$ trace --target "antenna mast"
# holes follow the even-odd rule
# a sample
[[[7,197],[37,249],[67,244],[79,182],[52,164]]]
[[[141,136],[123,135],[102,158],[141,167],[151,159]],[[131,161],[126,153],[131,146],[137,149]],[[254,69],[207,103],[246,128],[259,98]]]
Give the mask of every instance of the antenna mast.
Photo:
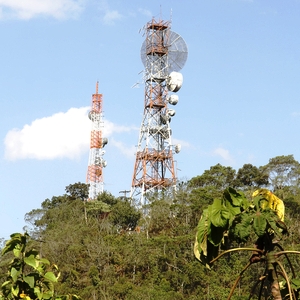
[[[92,127],[90,137],[90,149],[88,165],[87,178],[87,184],[89,184],[89,196],[88,200],[95,200],[99,194],[103,193],[103,184],[104,186],[103,177],[103,169],[107,164],[103,158],[104,152],[103,148],[108,142],[107,138],[102,137],[103,122],[102,107],[102,94],[98,94],[98,81],[96,84],[96,93],[92,95],[92,99],[91,110],[88,115],[89,118],[92,122]]]
[[[186,62],[187,56],[187,51],[186,44],[180,36],[170,30],[170,21],[165,21],[153,19],[145,25],[145,34],[146,38],[142,46],[141,53],[141,58],[145,68],[144,82],[145,86],[144,111],[143,118],[140,130],[130,196],[139,208],[148,203],[147,196],[148,192],[157,192],[169,189],[176,190],[176,172],[175,163],[173,159],[173,152],[178,153],[180,150],[180,145],[172,145],[172,132],[170,126],[171,117],[175,116],[175,110],[168,108],[168,104],[176,105],[178,101],[178,96],[174,94],[169,95],[169,92],[177,92],[180,88],[182,84],[182,75],[176,71],[180,70]]]

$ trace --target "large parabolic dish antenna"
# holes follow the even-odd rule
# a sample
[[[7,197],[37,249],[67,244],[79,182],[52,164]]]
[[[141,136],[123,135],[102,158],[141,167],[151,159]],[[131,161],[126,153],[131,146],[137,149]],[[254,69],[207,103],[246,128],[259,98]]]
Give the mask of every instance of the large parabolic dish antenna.
[[[166,54],[163,56],[167,56],[167,63],[169,72],[175,71],[176,72],[182,69],[186,62],[188,54],[188,52],[186,44],[182,37],[178,34],[172,31],[169,31],[168,37],[164,39],[164,46],[167,50]],[[145,67],[147,67],[147,57],[149,60],[149,55],[147,55],[147,51],[146,47],[149,46],[149,41],[145,40],[142,45],[141,50],[141,59]],[[154,62],[162,58],[152,54],[151,59]]]

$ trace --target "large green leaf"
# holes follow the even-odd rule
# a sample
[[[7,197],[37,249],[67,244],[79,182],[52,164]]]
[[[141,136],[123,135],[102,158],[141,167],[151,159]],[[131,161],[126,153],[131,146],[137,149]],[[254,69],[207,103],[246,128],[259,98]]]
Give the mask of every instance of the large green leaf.
[[[195,254],[198,260],[209,269],[210,269],[210,262],[218,253],[218,247],[216,247],[211,243],[208,240],[208,230],[212,231],[210,230],[211,226],[213,226],[210,221],[208,217],[208,209],[204,210],[200,220],[198,224],[195,245],[196,249]],[[78,298],[73,298],[76,299]]]
[[[8,280],[4,282],[1,286],[2,287],[4,287],[10,284],[12,282]]]
[[[234,217],[235,216],[241,213],[241,207],[232,205],[232,203],[228,201],[225,201],[225,204],[226,208],[230,215],[230,217],[231,221]]]
[[[212,223],[211,225],[208,229],[208,240],[211,244],[215,246],[219,246],[221,243],[223,239],[224,235],[225,229],[221,227],[215,227]]]
[[[5,246],[2,250],[2,252],[3,256],[4,254],[11,251],[18,245],[23,246],[19,249],[23,248],[21,249],[23,250],[26,243],[26,240],[29,235],[26,233],[23,235],[19,233],[15,233],[10,235],[11,239],[6,242]]]
[[[26,283],[31,287],[29,288],[34,288],[35,280],[34,276],[26,276],[23,278]]]
[[[18,278],[19,274],[20,276],[21,270],[18,270],[13,267],[12,266],[10,273],[11,276],[14,282],[16,282]]]
[[[248,201],[243,192],[239,191],[236,190],[230,187],[228,187],[224,192],[223,194],[225,199],[230,202],[233,206],[239,207],[245,209],[248,207]]]
[[[212,224],[216,227],[222,227],[220,228],[226,229],[230,218],[230,214],[228,210],[222,204],[222,200],[220,199],[215,199],[213,203],[209,208],[208,211],[210,220]]]
[[[53,272],[47,272],[44,276],[46,279],[52,282],[57,282],[57,278]]]
[[[39,262],[41,262],[46,265],[50,265],[50,263],[48,259],[43,258],[39,260],[41,261]],[[57,270],[57,266],[55,265],[54,266]]]
[[[10,235],[12,241],[13,240],[19,240],[21,243],[21,239],[22,235],[21,233],[14,233]]]
[[[19,258],[22,252],[22,248],[20,244],[16,244],[14,249],[13,250],[14,256]]]
[[[252,227],[251,225],[253,218],[252,214],[242,213],[241,214],[236,216],[233,220],[231,225],[230,226],[230,235],[233,235],[234,239],[236,239],[241,242],[246,242],[250,235]]]
[[[276,235],[280,236],[282,235],[282,231],[281,227],[283,227],[284,224],[279,218],[275,211],[271,209],[266,209],[261,212],[266,219],[269,226],[273,231]],[[281,224],[277,223],[280,222],[281,222],[282,226],[280,226]]]
[[[16,287],[12,286],[11,290],[13,295],[17,297],[19,293],[19,285],[14,286]]]
[[[234,189],[230,187],[224,191],[223,196],[224,206],[226,207],[230,214],[230,220],[232,220],[235,216],[239,214],[247,208],[248,208],[249,204],[248,200],[247,199],[243,193]]]
[[[34,255],[30,255],[29,257],[25,257],[24,260],[25,263],[30,266],[34,268],[35,269],[37,268],[39,264],[39,259],[38,261]]]
[[[294,278],[292,280],[291,278],[292,288],[295,290],[299,290],[300,288],[300,279]]]
[[[2,255],[6,254],[8,252],[12,251],[15,247],[15,246],[19,244],[19,241],[15,240],[9,240],[6,244],[2,251]]]
[[[258,212],[254,215],[253,223],[253,227],[254,231],[258,237],[262,237],[266,232],[267,226],[267,221],[265,217],[262,213]]]
[[[208,225],[208,210],[204,210],[200,220],[199,221],[197,228],[197,238],[198,242],[199,252],[203,251],[205,256],[206,254],[207,256],[207,243]]]

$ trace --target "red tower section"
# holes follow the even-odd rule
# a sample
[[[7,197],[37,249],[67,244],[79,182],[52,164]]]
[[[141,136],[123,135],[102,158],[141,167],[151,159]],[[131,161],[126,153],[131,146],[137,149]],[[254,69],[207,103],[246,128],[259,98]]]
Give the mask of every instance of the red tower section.
[[[106,162],[103,158],[104,152],[103,147],[107,144],[108,140],[102,137],[103,126],[102,99],[102,94],[98,94],[98,81],[96,87],[96,93],[92,95],[92,100],[91,109],[88,116],[92,123],[90,138],[90,149],[88,166],[87,177],[87,182],[89,185],[89,200],[95,200],[99,194],[103,192],[103,184],[104,186],[103,177],[103,169],[106,165]]]

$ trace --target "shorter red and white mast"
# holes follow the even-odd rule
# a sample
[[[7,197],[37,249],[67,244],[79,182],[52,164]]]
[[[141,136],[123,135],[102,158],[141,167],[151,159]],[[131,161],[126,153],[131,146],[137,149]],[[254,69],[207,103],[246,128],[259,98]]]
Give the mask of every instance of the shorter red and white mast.
[[[89,196],[88,200],[95,200],[98,195],[102,193],[104,188],[103,173],[103,169],[107,164],[103,157],[105,150],[103,150],[104,146],[108,143],[108,139],[102,136],[104,126],[103,119],[103,114],[102,107],[103,103],[102,98],[102,94],[98,94],[98,81],[96,84],[96,93],[92,95],[92,102],[91,109],[88,115],[89,118],[92,122],[92,126],[90,138],[90,149],[88,165],[87,178],[87,184],[89,184]]]

